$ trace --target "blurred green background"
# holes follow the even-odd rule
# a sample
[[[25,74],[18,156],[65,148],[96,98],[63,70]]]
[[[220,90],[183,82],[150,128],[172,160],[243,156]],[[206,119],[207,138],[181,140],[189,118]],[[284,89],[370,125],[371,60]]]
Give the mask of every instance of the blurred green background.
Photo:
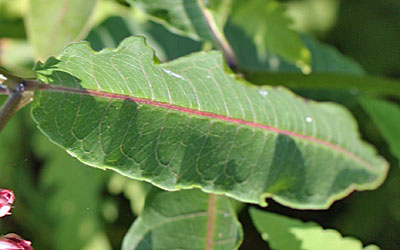
[[[142,208],[148,185],[130,180],[113,173],[84,166],[48,140],[35,127],[27,107],[18,112],[0,135],[0,187],[14,190],[17,197],[12,215],[0,220],[0,233],[15,232],[32,241],[36,249],[88,249],[119,249],[124,235]],[[294,22],[294,27],[297,31],[315,36],[321,41],[335,46],[338,50],[360,63],[368,73],[400,79],[400,0],[282,0]],[[390,162],[391,168],[385,183],[375,191],[357,192],[334,204],[328,211],[305,211],[289,209],[270,200],[266,210],[298,218],[304,221],[314,221],[326,228],[335,228],[345,236],[354,236],[365,244],[375,244],[384,249],[400,249],[400,172],[398,160],[393,157],[378,130],[359,106],[346,103],[355,116],[365,139],[374,144],[380,153]],[[87,33],[87,39],[96,50],[106,47],[114,47],[125,37],[130,34],[146,36],[148,43],[155,48],[160,61],[170,60],[202,48],[202,44],[189,39],[172,34],[159,24],[143,21],[139,15],[135,15],[123,1],[104,0],[100,2],[91,20],[91,28]],[[26,0],[0,0],[0,65],[23,76],[32,76],[33,52],[28,42],[24,24],[27,8]],[[245,238],[241,249],[268,249],[268,244],[264,242],[250,221],[246,207],[240,211],[239,218],[243,225]],[[0,96],[0,104],[6,99]],[[400,104],[399,100],[393,99],[396,103]]]

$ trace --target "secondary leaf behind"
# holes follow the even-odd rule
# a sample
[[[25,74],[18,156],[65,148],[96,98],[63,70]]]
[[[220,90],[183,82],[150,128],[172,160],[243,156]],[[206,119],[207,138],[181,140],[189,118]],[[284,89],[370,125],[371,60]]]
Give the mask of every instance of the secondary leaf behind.
[[[322,249],[329,250],[335,250],[339,249],[344,250],[362,250],[363,248],[362,244],[359,240],[349,237],[343,237],[336,230],[330,229],[325,229],[313,222],[304,223],[299,220],[272,213],[259,210],[252,208],[250,212],[251,217],[258,231],[261,233],[264,240],[268,241],[271,248],[275,250],[284,250],[288,249],[295,250],[318,250]],[[368,250],[379,250],[378,246],[372,245],[368,246]]]
[[[145,13],[153,20],[162,24],[168,29],[173,32],[182,35],[187,36],[195,40],[202,41],[212,41],[213,39],[209,31],[202,12],[198,3],[198,0],[126,0],[129,2],[135,7],[140,9]]]
[[[62,1],[46,0],[31,0],[29,3],[29,7],[26,25],[31,45],[32,44],[37,59],[45,60],[50,56],[60,53],[63,48],[69,43],[78,39],[84,34],[85,28],[98,0],[88,0],[84,1],[78,0],[66,0]]]
[[[242,232],[240,224],[237,220],[236,215],[232,207],[228,198],[204,193],[198,190],[187,190],[176,192],[167,192],[155,189],[147,196],[145,207],[141,215],[134,223],[126,235],[123,243],[122,250],[171,249],[184,249],[229,250],[238,248],[242,240]]]
[[[387,101],[374,98],[365,98],[360,99],[361,105],[371,118],[385,140],[388,144],[391,152],[400,162],[400,107],[394,103]],[[400,98],[400,94],[398,95]],[[400,84],[397,85],[400,86]]]
[[[291,20],[285,15],[284,10],[280,3],[274,0],[236,0],[234,3],[232,13],[232,22],[243,29],[244,32],[253,39],[256,45],[258,52],[265,57],[267,56],[267,52],[278,54],[288,61],[293,62],[307,74],[311,71],[310,65],[311,55],[308,49],[303,44],[298,34],[290,29]]]

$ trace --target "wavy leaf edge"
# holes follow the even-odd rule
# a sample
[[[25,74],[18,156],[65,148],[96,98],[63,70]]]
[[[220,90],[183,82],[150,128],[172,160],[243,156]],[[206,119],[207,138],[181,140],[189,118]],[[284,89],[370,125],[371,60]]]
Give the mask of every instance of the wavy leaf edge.
[[[225,195],[242,202],[258,204],[264,207],[268,205],[265,199],[270,198],[285,206],[298,209],[327,209],[337,200],[344,198],[354,191],[372,190],[375,189],[383,183],[387,175],[389,168],[388,164],[372,145],[362,140],[355,121],[351,121],[357,129],[356,133],[362,145],[375,154],[375,157],[379,158],[383,164],[379,168],[375,168],[360,157],[354,154],[358,158],[365,163],[367,163],[366,167],[371,170],[377,172],[382,169],[384,169],[378,178],[373,182],[362,184],[352,184],[342,191],[330,196],[324,204],[319,204],[315,205],[311,204],[295,203],[291,200],[287,200],[275,194],[268,192],[263,192],[259,197],[259,201],[250,200],[239,197],[224,190],[224,191],[209,189],[200,185],[195,184],[189,185],[175,185],[174,188],[168,188],[146,177],[133,177],[127,174],[115,167],[109,166],[100,166],[95,163],[89,162],[54,140],[41,128],[38,121],[31,112],[33,120],[35,121],[39,130],[48,137],[51,142],[66,150],[66,152],[86,165],[104,170],[109,169],[129,178],[148,182],[157,187],[169,191],[174,191],[197,188],[207,193],[219,195]],[[111,52],[117,52],[132,41],[139,40],[147,49],[151,50],[154,65],[159,65],[175,63],[188,57],[199,54],[207,54],[218,58],[219,63],[228,77],[232,77],[235,81],[240,83],[247,87],[258,91],[263,90],[279,89],[284,91],[292,97],[306,102],[310,104],[322,106],[335,106],[339,111],[351,116],[351,113],[343,105],[332,102],[319,102],[307,99],[297,95],[286,87],[280,86],[260,86],[254,85],[234,73],[229,67],[223,58],[221,51],[201,51],[192,53],[168,62],[160,62],[157,57],[154,49],[146,43],[146,38],[142,36],[133,36],[125,38],[116,48],[106,48],[99,51],[93,50],[88,41],[73,42],[65,46],[61,54],[56,57],[50,57],[44,62],[38,61],[33,68],[36,73],[53,60],[61,58],[67,50],[75,46],[84,46],[86,50],[92,54],[103,54]],[[43,83],[51,87],[34,89],[35,91],[57,91],[62,92],[66,90],[74,90],[66,88],[54,89],[50,86],[62,86],[47,83]],[[267,127],[272,128],[271,132],[292,136],[294,132],[265,125]],[[145,103],[146,100],[154,103],[168,106],[168,103],[159,102],[154,100],[146,99],[142,99]],[[333,145],[346,151],[348,150],[325,140],[328,144]],[[305,138],[302,136],[309,137],[306,135],[298,134],[298,138]],[[313,142],[324,141],[315,137]],[[225,116],[229,120],[241,120]],[[127,96],[137,100],[141,99],[131,96]],[[290,134],[281,133],[283,130]],[[213,114],[219,117],[224,115]],[[207,111],[199,111],[203,113],[207,113]],[[252,123],[242,119],[246,123]],[[82,88],[83,92],[88,89]],[[350,150],[348,154],[353,154]],[[180,108],[186,109],[185,106]],[[106,94],[108,92],[101,92]]]

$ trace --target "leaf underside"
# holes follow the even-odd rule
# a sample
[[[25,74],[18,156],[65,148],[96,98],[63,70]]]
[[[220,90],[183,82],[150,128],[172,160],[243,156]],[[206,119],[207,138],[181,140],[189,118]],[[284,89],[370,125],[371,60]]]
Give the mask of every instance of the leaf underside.
[[[220,52],[200,52],[163,64],[154,63],[153,50],[145,45],[143,37],[130,37],[123,41],[117,49],[93,52],[86,42],[73,44],[65,48],[60,57],[50,59],[44,64],[38,64],[35,69],[40,80],[51,84],[48,91],[36,91],[32,114],[40,129],[54,142],[86,164],[96,167],[114,170],[128,177],[148,181],[163,189],[174,190],[198,187],[204,191],[227,195],[242,201],[265,205],[265,197],[271,197],[285,205],[298,208],[326,208],[335,200],[343,197],[353,190],[373,189],[383,181],[387,171],[387,163],[377,155],[374,149],[360,140],[355,122],[349,113],[340,106],[329,103],[318,103],[297,97],[285,88],[255,87],[237,78],[226,70]]]

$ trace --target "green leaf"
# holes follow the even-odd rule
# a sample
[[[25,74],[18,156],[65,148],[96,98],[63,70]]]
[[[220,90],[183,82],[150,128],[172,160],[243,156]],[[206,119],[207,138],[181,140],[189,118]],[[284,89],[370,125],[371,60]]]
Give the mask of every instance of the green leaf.
[[[111,194],[116,195],[123,193],[126,198],[130,200],[130,203],[132,211],[135,215],[140,215],[143,209],[145,201],[146,196],[152,186],[148,183],[131,179],[121,175],[114,173],[111,178],[108,185],[108,189]]]
[[[37,58],[42,60],[46,59],[50,56],[60,53],[63,48],[70,42],[78,40],[86,35],[88,25],[88,21],[92,13],[97,2],[97,0],[85,0],[87,1],[75,0],[56,1],[52,0],[31,0],[29,3],[29,8],[26,25],[30,42],[34,49],[35,54]]]
[[[282,204],[298,208],[327,208],[334,200],[344,197],[352,191],[376,188],[384,180],[388,164],[377,155],[373,148],[360,140],[355,123],[349,112],[337,105],[329,103],[320,104],[297,97],[285,88],[256,87],[244,82],[225,70],[220,52],[200,52],[163,64],[155,63],[153,51],[143,43],[143,38],[132,37],[123,41],[116,50],[104,50],[98,53],[93,52],[85,42],[69,45],[58,59],[51,58],[44,64],[39,63],[36,68],[39,79],[52,84],[41,86],[41,91],[36,91],[32,114],[39,127],[50,139],[86,164],[101,168],[112,169],[131,178],[148,181],[167,190],[198,187],[205,191],[227,195],[242,201],[266,205],[264,198],[271,197]]]
[[[156,50],[157,57],[162,61],[171,60],[190,53],[201,50],[201,44],[188,38],[176,35],[168,31],[160,24],[150,21],[143,21],[133,20],[117,16],[115,16],[107,19],[102,23],[90,32],[86,40],[90,42],[91,46],[96,50],[100,50],[104,48],[115,48],[125,38],[129,36],[136,35],[144,36],[149,45]]]
[[[34,58],[31,46],[29,44],[26,40],[12,39],[7,39],[4,43],[0,43],[0,51],[1,49],[0,58],[1,66],[5,68],[10,72],[21,77],[27,78],[31,78],[36,75],[32,69],[34,65]]]
[[[257,229],[262,235],[263,239],[268,242],[271,248],[277,250],[284,250],[288,249],[295,250],[318,250],[322,249],[329,250],[335,250],[339,249],[344,250],[359,250],[363,249],[362,243],[357,239],[349,237],[343,237],[336,230],[330,229],[324,229],[315,223],[311,222],[305,223],[299,220],[280,215],[251,208],[250,213],[252,219]],[[379,248],[373,244],[365,248],[378,250]]]
[[[311,59],[310,52],[303,44],[298,34],[289,28],[291,24],[291,20],[286,16],[285,17],[284,9],[279,3],[273,0],[239,0],[234,1],[232,13],[232,22],[243,29],[245,33],[253,39],[256,45],[258,52],[265,57],[268,51],[279,55],[290,62],[294,62],[297,66],[301,68],[303,72],[307,73],[311,71],[310,65]]]
[[[212,1],[192,0],[185,1],[167,0],[128,0],[134,6],[139,8],[149,18],[164,25],[168,29],[172,32],[189,37],[198,41],[208,41],[215,42],[225,48],[229,47],[226,40],[223,30],[228,18],[229,14],[232,14],[232,20],[245,31],[247,35],[255,41],[258,51],[266,58],[267,52],[279,54],[289,61],[293,62],[305,72],[310,72],[310,53],[304,46],[301,40],[297,34],[288,27],[292,23],[284,14],[283,8],[277,2],[270,0],[265,3],[265,1],[254,0],[250,1],[234,1],[230,0],[218,1]]]
[[[366,72],[359,63],[351,58],[344,55],[334,47],[328,44],[325,44],[310,36],[302,35],[301,38],[311,53],[312,60],[311,64],[312,72],[339,73],[355,75],[364,75]]]
[[[126,235],[123,242],[122,250],[145,249],[217,249],[221,250],[225,249],[229,250],[238,248],[242,240],[242,233],[241,226],[232,207],[228,198],[211,194],[206,194],[197,190],[187,190],[176,192],[165,192],[154,188],[147,197],[144,209],[141,216],[136,220]]]
[[[324,73],[313,73],[309,75],[305,75],[298,73],[274,73],[250,72],[245,75],[248,80],[260,85],[268,84],[277,86],[282,85],[295,90],[315,90],[338,91],[345,91],[355,95],[390,96],[400,97],[400,82],[392,79],[367,75],[368,76],[358,76],[346,74]]]
[[[201,7],[199,4],[199,0],[147,0],[127,0],[127,2],[140,9],[149,17],[154,21],[161,23],[169,30],[174,33],[181,35],[186,36],[198,41],[212,41],[213,39],[207,25],[202,12]]]
[[[287,14],[293,19],[293,29],[302,33],[317,34],[322,37],[328,34],[334,25],[338,15],[338,11],[340,3],[338,1],[324,0],[305,0],[301,1],[291,1],[283,2],[287,10]]]
[[[255,42],[246,36],[245,30],[230,21],[226,25],[225,30],[226,36],[236,55],[239,61],[241,68],[246,71],[265,72],[301,72],[296,66],[281,57],[281,56],[271,53],[264,55],[258,51]],[[310,36],[302,35],[301,38],[303,42],[311,54],[312,59],[311,64],[312,72],[325,73],[340,73],[356,75],[364,75],[365,71],[357,62],[341,54],[338,50],[331,46],[322,43]]]
[[[26,1],[22,0],[15,0],[11,1],[5,0],[0,0],[0,39],[5,37],[10,38],[17,38],[22,39],[26,37],[23,19]]]
[[[230,67],[236,68],[237,64],[236,58],[223,33],[223,29],[232,5],[232,0],[215,1],[191,0],[179,1],[173,0],[153,0],[149,1],[139,0],[130,0],[135,6],[139,6],[145,13],[144,15],[139,11],[135,11],[137,17],[146,17],[163,25],[172,32],[180,35],[187,36],[197,41],[201,41],[206,42],[204,46],[213,47],[217,47],[223,51]],[[133,9],[138,10],[138,8]]]
[[[374,98],[368,98],[360,98],[360,103],[361,105],[370,117],[378,129],[385,140],[388,144],[390,148],[391,153],[400,160],[400,128],[399,130],[400,122],[400,108],[397,104],[387,101]],[[400,84],[398,84],[398,85],[400,89]],[[400,97],[400,93],[398,96]]]

